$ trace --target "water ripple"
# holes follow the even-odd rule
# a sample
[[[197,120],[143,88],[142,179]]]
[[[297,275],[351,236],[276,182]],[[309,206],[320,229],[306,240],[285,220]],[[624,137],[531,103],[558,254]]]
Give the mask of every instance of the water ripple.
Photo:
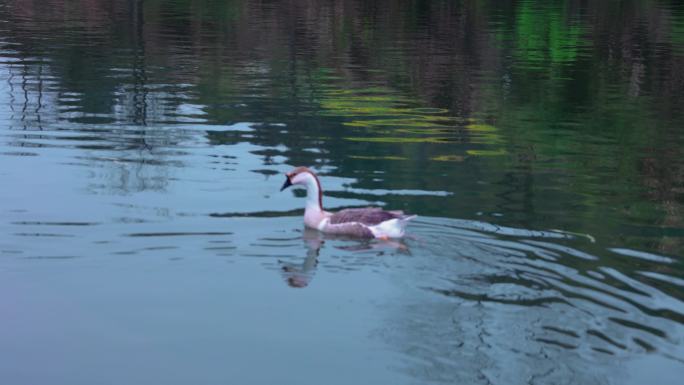
[[[582,250],[593,244],[586,238],[551,232],[507,228],[503,229],[483,223],[423,217],[412,229],[415,240],[408,243],[413,253],[418,253],[424,260],[414,262],[413,270],[426,280],[417,286],[456,302],[455,306],[441,305],[460,313],[471,306],[483,305],[482,326],[458,330],[465,335],[448,337],[469,340],[471,333],[488,336],[483,339],[473,334],[474,340],[489,341],[481,350],[486,356],[497,357],[497,349],[504,349],[513,361],[529,356],[542,360],[548,357],[567,360],[567,351],[574,351],[575,359],[590,365],[598,353],[610,356],[629,357],[645,352],[654,352],[683,361],[684,355],[681,349],[684,304],[680,298],[666,293],[661,288],[649,285],[638,278],[643,275],[669,282],[668,278],[656,273],[621,269],[605,266],[614,250],[606,249],[599,255]],[[499,325],[509,325],[507,340],[518,341],[515,346],[498,337]],[[422,310],[411,309],[412,313],[420,312],[428,325],[437,321]],[[650,262],[671,263],[669,258],[651,255]],[[426,271],[442,272],[439,280]],[[429,339],[436,346],[444,346],[445,342]],[[461,320],[456,323],[462,327],[473,321]],[[518,320],[518,314],[526,314],[527,321]],[[544,241],[532,239],[542,237],[551,238]],[[542,348],[543,354],[531,352]],[[600,272],[595,278],[590,272]],[[530,353],[520,356],[522,350]]]

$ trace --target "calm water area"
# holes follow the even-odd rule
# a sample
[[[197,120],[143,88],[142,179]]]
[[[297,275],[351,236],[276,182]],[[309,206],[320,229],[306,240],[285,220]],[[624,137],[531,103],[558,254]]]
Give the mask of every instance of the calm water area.
[[[672,0],[566,1],[438,1],[8,0],[0,2],[0,384],[278,384],[676,384],[684,375],[684,3]],[[320,173],[324,205],[329,210],[372,205],[417,214],[404,240],[378,241],[331,237],[303,228],[303,191],[279,191],[285,171],[306,165]]]

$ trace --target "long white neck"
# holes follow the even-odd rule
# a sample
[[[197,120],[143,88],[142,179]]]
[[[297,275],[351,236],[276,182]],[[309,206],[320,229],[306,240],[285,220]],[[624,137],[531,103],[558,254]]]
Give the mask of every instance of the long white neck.
[[[320,186],[315,176],[309,173],[304,173],[304,184],[307,190],[307,194],[305,210],[308,212],[317,212],[322,211],[321,199],[322,193]]]

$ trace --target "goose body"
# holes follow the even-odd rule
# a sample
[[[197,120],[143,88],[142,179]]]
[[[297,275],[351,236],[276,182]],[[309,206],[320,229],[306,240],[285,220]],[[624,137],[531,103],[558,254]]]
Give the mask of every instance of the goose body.
[[[325,233],[368,238],[399,238],[404,235],[406,224],[416,215],[406,215],[401,211],[387,211],[374,207],[347,209],[334,213],[323,210],[322,203],[322,190],[319,179],[314,172],[305,167],[299,167],[286,174],[286,180],[282,187],[281,191],[293,185],[301,185],[305,187],[307,192],[304,220],[306,226]]]

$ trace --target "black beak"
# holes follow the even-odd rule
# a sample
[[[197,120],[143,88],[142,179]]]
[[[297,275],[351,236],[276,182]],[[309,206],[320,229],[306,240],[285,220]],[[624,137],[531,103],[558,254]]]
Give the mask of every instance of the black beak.
[[[286,180],[282,186],[280,190],[281,191],[282,191],[291,186],[292,184],[289,176],[286,176]]]

